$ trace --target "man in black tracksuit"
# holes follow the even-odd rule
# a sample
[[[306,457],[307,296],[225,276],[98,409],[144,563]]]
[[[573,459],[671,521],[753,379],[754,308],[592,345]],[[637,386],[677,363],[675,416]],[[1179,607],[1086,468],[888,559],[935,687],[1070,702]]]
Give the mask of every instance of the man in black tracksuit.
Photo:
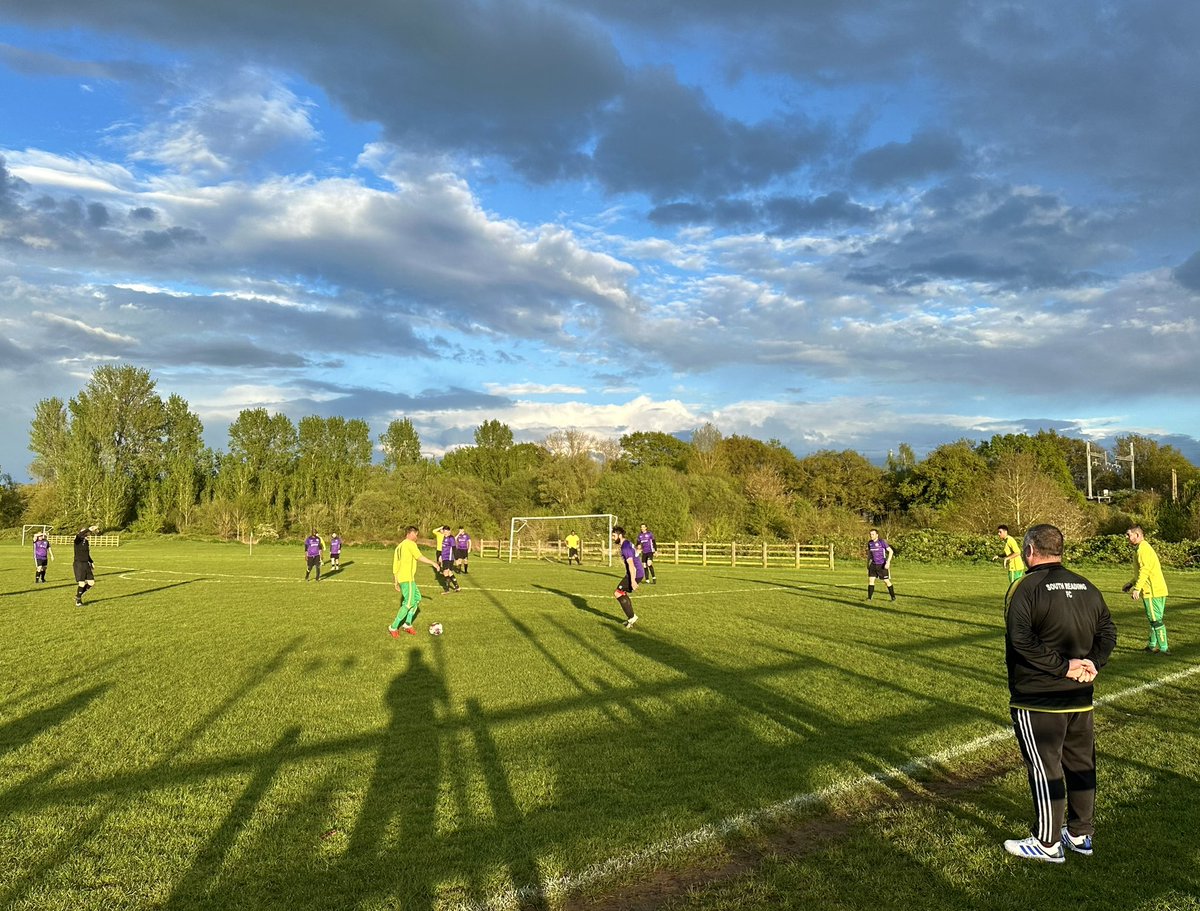
[[[1101,593],[1092,583],[1062,566],[1063,535],[1054,525],[1036,525],[1025,534],[1022,553],[1029,571],[1010,587],[1006,600],[1006,660],[1014,731],[1026,765],[1035,809],[1036,824],[1030,837],[1003,843],[1008,853],[1034,860],[1063,863],[1066,850],[1091,855],[1096,781],[1092,682],[1116,646],[1116,628]]]

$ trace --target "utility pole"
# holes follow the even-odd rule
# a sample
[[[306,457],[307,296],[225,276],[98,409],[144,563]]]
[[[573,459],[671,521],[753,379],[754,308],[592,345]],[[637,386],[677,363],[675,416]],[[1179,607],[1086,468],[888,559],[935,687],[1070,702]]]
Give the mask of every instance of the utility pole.
[[[1086,441],[1087,485],[1087,498],[1089,501],[1097,498],[1093,496],[1093,486],[1092,463],[1093,454],[1091,448],[1090,441]],[[1108,467],[1108,454],[1104,449],[1094,454],[1101,459],[1103,467]]]
[[[1134,447],[1131,439],[1129,446],[1129,456],[1122,456],[1118,455],[1114,456],[1114,461],[1128,461],[1130,465],[1131,491],[1136,491],[1135,460]]]

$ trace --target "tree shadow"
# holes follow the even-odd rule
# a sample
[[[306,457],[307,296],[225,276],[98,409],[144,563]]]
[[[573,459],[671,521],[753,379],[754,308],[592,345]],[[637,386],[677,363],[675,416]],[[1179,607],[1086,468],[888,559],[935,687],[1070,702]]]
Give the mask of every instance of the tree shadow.
[[[95,699],[109,689],[109,684],[98,684],[68,697],[49,707],[29,713],[0,725],[0,755],[25,744],[50,728],[58,726],[71,716],[83,710]]]
[[[466,722],[472,736],[488,792],[498,831],[508,833],[522,832],[528,825],[528,821],[517,804],[497,745],[490,731],[479,700],[471,697],[466,704],[467,715]],[[518,884],[540,884],[542,880],[540,867],[528,839],[504,838],[501,843],[500,851],[511,882]],[[522,910],[543,911],[549,907],[544,894],[539,890],[527,892],[521,904]]]

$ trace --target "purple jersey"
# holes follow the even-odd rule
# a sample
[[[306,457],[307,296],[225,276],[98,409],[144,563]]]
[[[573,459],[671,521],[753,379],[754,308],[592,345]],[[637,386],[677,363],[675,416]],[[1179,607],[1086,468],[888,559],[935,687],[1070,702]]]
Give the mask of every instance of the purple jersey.
[[[465,552],[469,552],[471,543],[470,535],[464,532],[455,537],[455,547],[459,550]]]
[[[869,559],[877,565],[881,566],[885,564],[887,559],[887,551],[889,546],[885,539],[880,538],[879,540],[869,541],[867,545],[869,554]]]
[[[627,539],[622,541],[621,550],[621,555],[622,561],[628,569],[627,561],[632,558],[634,569],[633,581],[640,582],[644,579],[644,571],[643,566],[635,550],[633,543]]]
[[[637,539],[642,555],[651,555],[656,552],[656,542],[653,533],[646,531],[638,534]]]
[[[305,548],[307,557],[316,557],[320,555],[322,548],[322,544],[321,540],[318,536],[312,535],[305,539]]]
[[[442,540],[441,550],[440,554],[443,561],[449,561],[453,559],[453,551],[455,542],[455,538],[448,534]]]
[[[40,560],[46,560],[50,547],[49,541],[44,539],[39,539],[34,542],[33,546],[35,559]]]
[[[341,539],[335,536],[331,541],[330,546],[330,555],[339,555],[341,548]]]

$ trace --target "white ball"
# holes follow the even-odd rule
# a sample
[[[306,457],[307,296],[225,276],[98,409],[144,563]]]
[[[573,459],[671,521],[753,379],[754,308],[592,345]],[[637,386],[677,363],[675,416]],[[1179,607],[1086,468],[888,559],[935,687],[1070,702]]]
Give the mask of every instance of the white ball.
[[[438,623],[433,623],[429,628],[429,634],[437,636],[443,634],[443,626],[439,621]]]

